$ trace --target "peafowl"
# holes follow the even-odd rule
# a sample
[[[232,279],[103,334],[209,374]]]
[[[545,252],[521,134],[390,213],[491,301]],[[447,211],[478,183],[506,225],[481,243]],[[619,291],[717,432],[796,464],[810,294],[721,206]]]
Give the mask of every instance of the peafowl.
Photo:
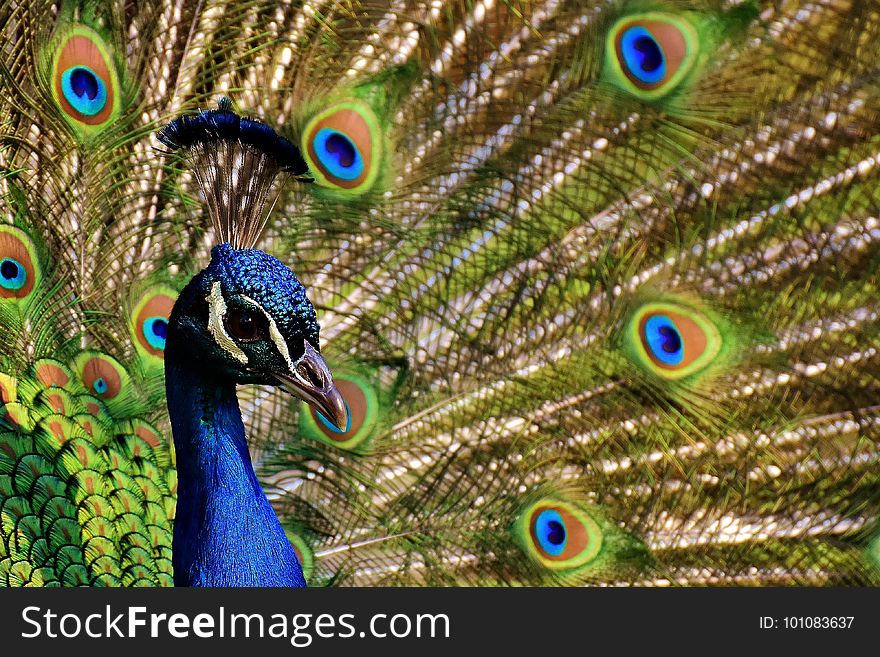
[[[230,101],[224,98],[218,110],[174,122],[161,131],[159,139],[173,149],[192,148],[196,175],[205,193],[221,245],[212,250],[211,263],[182,290],[168,320],[164,353],[167,400],[176,450],[179,487],[172,549],[175,584],[214,586],[305,586],[299,559],[270,505],[251,466],[234,384],[238,383],[277,384],[309,403],[336,432],[348,430],[349,412],[318,349],[319,337],[315,311],[297,277],[275,258],[250,247],[260,231],[266,194],[280,169],[308,173],[298,148],[262,124],[236,115],[228,109]]]
[[[155,3],[7,0],[0,7],[0,531],[0,581],[11,586],[226,584],[335,585],[880,585],[880,298],[880,6],[876,2],[777,0],[387,0],[170,0]]]

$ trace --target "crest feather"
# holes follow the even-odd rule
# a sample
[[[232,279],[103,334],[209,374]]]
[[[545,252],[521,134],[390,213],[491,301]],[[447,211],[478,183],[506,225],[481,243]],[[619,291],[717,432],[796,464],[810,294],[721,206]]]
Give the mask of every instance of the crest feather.
[[[298,148],[262,122],[240,116],[231,110],[231,101],[225,97],[220,99],[217,109],[204,111],[197,115],[184,116],[166,125],[157,135],[158,140],[175,151],[185,149],[189,163],[208,208],[219,241],[240,249],[254,247],[269,214],[265,209],[271,195],[276,177],[283,171],[299,175],[307,173],[308,169]]]

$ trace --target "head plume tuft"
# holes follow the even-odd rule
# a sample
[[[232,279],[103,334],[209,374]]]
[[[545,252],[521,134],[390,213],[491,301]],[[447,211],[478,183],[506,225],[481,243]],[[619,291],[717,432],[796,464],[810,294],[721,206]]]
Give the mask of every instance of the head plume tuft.
[[[300,175],[308,173],[308,168],[298,148],[261,121],[242,117],[231,110],[231,101],[225,97],[219,100],[217,109],[203,111],[196,115],[182,116],[165,126],[157,135],[159,141],[174,151],[185,150],[195,177],[207,204],[218,239],[240,249],[254,246],[264,226],[268,213],[264,210],[277,176],[281,171]]]

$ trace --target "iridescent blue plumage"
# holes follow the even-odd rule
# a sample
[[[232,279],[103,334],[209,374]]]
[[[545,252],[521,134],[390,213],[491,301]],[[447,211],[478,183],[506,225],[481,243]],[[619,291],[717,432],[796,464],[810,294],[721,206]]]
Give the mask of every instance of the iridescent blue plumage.
[[[663,363],[667,365],[678,365],[684,358],[683,342],[681,336],[673,321],[664,315],[655,315],[646,320],[645,326],[646,338],[653,355]]]
[[[328,170],[330,174],[344,181],[350,181],[355,180],[362,175],[364,167],[363,159],[356,145],[346,136],[340,132],[329,128],[322,128],[315,135],[313,146],[321,162]]]
[[[18,261],[12,258],[5,258],[0,261],[0,286],[10,290],[17,290],[23,287],[26,282],[26,270]]]
[[[318,354],[318,326],[315,313],[304,288],[291,271],[273,257],[254,249],[237,250],[225,244],[213,248],[211,264],[194,278],[182,292],[172,312],[166,344],[166,389],[178,460],[179,492],[173,554],[176,584],[212,586],[305,586],[299,562],[257,479],[250,460],[235,391],[236,383],[289,384],[295,376],[294,367],[306,367],[305,382],[318,395],[337,396],[331,379],[325,391],[313,382],[329,375]],[[246,324],[257,326],[253,335],[241,334],[242,316],[249,313]]]
[[[623,56],[629,71],[643,83],[652,85],[661,81],[666,74],[666,64],[662,50],[657,41],[644,27],[638,25],[628,28],[621,37],[621,48]]]
[[[145,320],[146,339],[164,343],[167,397],[177,456],[179,485],[173,547],[175,584],[187,586],[305,586],[305,579],[294,549],[261,488],[251,462],[236,394],[236,384],[278,385],[307,402],[337,427],[348,427],[348,411],[319,352],[319,329],[315,311],[296,275],[275,258],[250,247],[260,231],[262,206],[278,171],[296,171],[300,151],[264,124],[236,116],[222,100],[219,109],[175,120],[159,134],[160,141],[174,148],[188,148],[199,153],[192,163],[205,192],[218,236],[226,241],[213,249],[211,263],[191,280],[176,300],[167,328]],[[254,204],[237,205],[237,199],[260,195]]]
[[[143,324],[143,334],[149,345],[155,349],[164,350],[167,333],[167,318],[156,316],[151,316],[146,319]]]
[[[559,512],[553,509],[546,509],[540,513],[536,520],[536,532],[538,539],[540,545],[544,551],[553,556],[557,556],[563,553],[566,545],[566,536],[565,523]]]
[[[64,97],[74,109],[83,115],[90,117],[99,114],[106,105],[108,97],[106,87],[98,75],[87,66],[75,66],[64,71],[61,76],[61,87]]]

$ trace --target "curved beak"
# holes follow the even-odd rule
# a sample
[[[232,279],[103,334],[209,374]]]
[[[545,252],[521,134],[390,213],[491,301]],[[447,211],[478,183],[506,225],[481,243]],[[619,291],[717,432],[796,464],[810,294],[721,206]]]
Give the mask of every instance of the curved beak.
[[[305,349],[303,357],[296,363],[292,372],[288,373],[273,372],[273,375],[283,389],[302,400],[318,411],[341,431],[345,431],[348,424],[348,411],[344,400],[334,383],[328,367],[321,355],[308,341],[304,341]]]

